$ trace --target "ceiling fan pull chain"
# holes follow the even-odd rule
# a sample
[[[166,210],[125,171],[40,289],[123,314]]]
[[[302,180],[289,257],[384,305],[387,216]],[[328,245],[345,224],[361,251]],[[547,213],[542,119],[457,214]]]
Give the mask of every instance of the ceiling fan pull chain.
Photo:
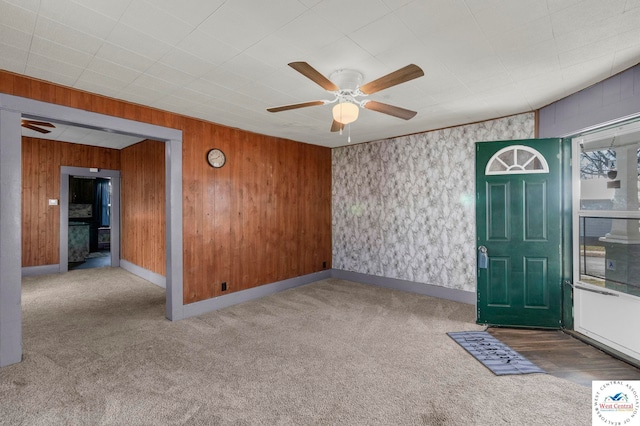
[[[350,130],[350,126],[352,125],[348,124],[348,143],[351,143]]]

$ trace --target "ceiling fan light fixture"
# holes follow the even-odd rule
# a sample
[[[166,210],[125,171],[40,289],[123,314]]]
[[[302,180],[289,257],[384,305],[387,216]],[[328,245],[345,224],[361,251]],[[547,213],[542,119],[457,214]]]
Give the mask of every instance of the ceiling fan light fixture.
[[[334,120],[345,125],[354,122],[358,118],[359,110],[358,106],[353,103],[349,102],[341,102],[333,107],[332,111]]]
[[[306,62],[299,61],[288,63],[290,67],[315,83],[334,96],[333,100],[319,100],[276,107],[266,108],[270,112],[278,112],[320,105],[335,104],[332,110],[333,121],[329,131],[342,133],[343,127],[357,120],[360,107],[406,120],[413,118],[417,112],[384,103],[366,99],[362,100],[357,99],[369,95],[425,75],[423,70],[415,64],[410,64],[361,86],[363,74],[355,70],[340,69],[330,74],[329,79]]]

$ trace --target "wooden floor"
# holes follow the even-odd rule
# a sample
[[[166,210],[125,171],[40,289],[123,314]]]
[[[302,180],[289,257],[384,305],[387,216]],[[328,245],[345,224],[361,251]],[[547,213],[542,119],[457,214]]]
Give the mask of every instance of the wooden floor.
[[[617,359],[561,331],[513,329],[505,328],[490,328],[486,331],[531,361],[551,375],[569,380],[582,385],[591,387],[591,380],[640,380],[640,369]]]

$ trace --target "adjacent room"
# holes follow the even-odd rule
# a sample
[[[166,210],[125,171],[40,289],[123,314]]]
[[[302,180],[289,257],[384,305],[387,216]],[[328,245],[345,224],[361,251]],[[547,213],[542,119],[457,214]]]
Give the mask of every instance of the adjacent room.
[[[640,341],[625,326],[640,321],[640,287],[637,270],[640,242],[640,5],[629,1],[479,2],[286,0],[273,3],[236,0],[154,2],[144,0],[31,2],[0,0],[0,363],[0,424],[588,424],[592,416],[592,380],[640,380]],[[482,340],[498,347],[478,355]]]
[[[88,268],[110,266],[109,258],[110,254],[110,223],[111,189],[110,178],[96,178],[89,176],[72,176],[69,182],[69,194],[71,202],[68,207],[69,229],[67,234],[69,243],[69,269]]]

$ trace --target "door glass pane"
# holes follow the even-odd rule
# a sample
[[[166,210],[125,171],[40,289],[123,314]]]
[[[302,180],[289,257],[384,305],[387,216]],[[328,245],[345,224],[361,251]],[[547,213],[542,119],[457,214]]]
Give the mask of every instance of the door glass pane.
[[[533,156],[534,158],[534,154],[530,152],[522,150],[518,150],[517,153],[517,164],[523,165],[528,164],[528,160],[532,159]]]
[[[510,165],[514,164],[514,154],[513,150],[509,150],[500,154],[499,157],[505,164]]]
[[[580,281],[626,293],[640,296],[640,221],[636,219],[627,219],[592,217],[581,216],[579,221],[580,229],[580,249],[579,261]]]
[[[639,191],[640,185],[638,184],[640,151],[638,143],[630,145],[620,146],[611,146],[604,148],[583,149],[580,158],[580,210],[600,210],[633,211],[639,210]]]

